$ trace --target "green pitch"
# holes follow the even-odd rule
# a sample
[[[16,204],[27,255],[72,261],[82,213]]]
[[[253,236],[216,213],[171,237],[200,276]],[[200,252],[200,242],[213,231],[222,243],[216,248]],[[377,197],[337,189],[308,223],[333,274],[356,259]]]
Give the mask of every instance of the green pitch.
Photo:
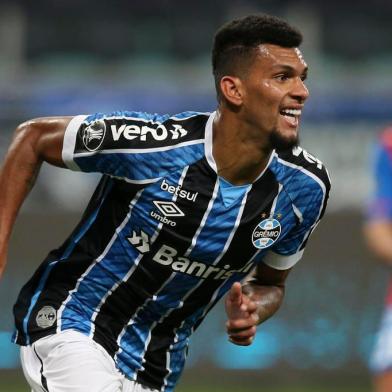
[[[248,389],[240,388],[231,388],[229,389],[225,387],[221,389],[216,388],[216,386],[212,387],[205,386],[195,387],[190,387],[184,386],[178,388],[175,392],[262,392],[329,392],[370,392],[370,390],[368,389],[359,388],[355,389],[351,388],[350,389],[344,388],[328,388],[308,387],[278,388],[263,388],[257,387]],[[4,385],[2,381],[0,383],[0,392],[30,392],[30,390],[23,382],[17,381],[13,384]]]
[[[371,392],[370,387],[364,387],[352,388],[332,386],[330,387],[310,386],[304,387],[297,386],[287,387],[264,387],[261,385],[256,385],[253,387],[245,387],[243,386],[239,387],[217,386],[215,382],[213,386],[206,385],[208,384],[193,386],[188,384],[184,385],[180,385],[176,390],[176,392]],[[23,378],[23,376],[20,371],[0,371],[0,392],[31,392]]]

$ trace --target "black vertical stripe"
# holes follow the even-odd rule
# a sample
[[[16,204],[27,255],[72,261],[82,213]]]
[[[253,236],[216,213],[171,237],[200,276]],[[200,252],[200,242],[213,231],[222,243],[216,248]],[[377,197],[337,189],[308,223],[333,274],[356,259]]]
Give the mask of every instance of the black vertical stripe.
[[[33,277],[23,288],[14,307],[14,311],[18,336],[17,343],[26,345],[26,338],[23,332],[23,320],[27,313],[32,298],[37,288],[39,282],[50,262],[60,259],[76,234],[80,231],[92,214],[98,208],[106,192],[109,192],[102,204],[95,220],[66,259],[57,263],[46,280],[45,285],[33,310],[28,325],[28,332],[31,338],[31,342],[55,332],[56,328],[56,323],[50,328],[42,329],[36,325],[36,315],[43,306],[51,306],[58,310],[70,291],[74,288],[78,279],[96,258],[102,253],[117,227],[127,214],[129,202],[140,189],[140,185],[128,184],[124,182],[104,176],[101,180],[80,222],[72,234],[60,248],[50,253],[48,257],[36,272]]]
[[[43,389],[47,392],[49,392],[48,385],[47,386],[47,381],[43,374],[43,362],[39,355],[38,354],[34,346],[33,347],[34,351],[37,357],[41,364],[40,375],[41,373],[41,382]]]
[[[223,280],[206,279],[203,283],[196,288],[184,302],[183,307],[174,310],[164,319],[155,326],[151,332],[151,338],[144,357],[144,369],[138,373],[137,381],[144,385],[160,390],[168,373],[166,366],[167,351],[174,342],[176,331],[185,319],[202,307],[208,305],[214,292],[222,285]],[[279,192],[279,185],[272,171],[268,169],[263,175],[252,187],[248,195],[238,228],[227,250],[216,266],[231,265],[232,269],[238,269],[245,265],[254,255],[258,251],[254,246],[245,245],[251,241],[252,233],[257,224],[262,220],[262,213],[269,216],[274,200]]]
[[[153,257],[163,244],[174,247],[181,253],[185,253],[191,244],[193,238],[199,227],[212,195],[217,176],[209,167],[204,159],[193,164],[189,167],[182,184],[182,189],[191,192],[198,192],[197,203],[178,197],[175,203],[186,215],[182,217],[169,218],[177,223],[174,228],[164,224],[149,252],[144,254],[135,270],[127,281],[121,282],[102,306],[95,320],[94,340],[103,346],[112,357],[118,349],[117,339],[123,329],[141,306],[160,290],[172,273],[171,269],[153,261]]]

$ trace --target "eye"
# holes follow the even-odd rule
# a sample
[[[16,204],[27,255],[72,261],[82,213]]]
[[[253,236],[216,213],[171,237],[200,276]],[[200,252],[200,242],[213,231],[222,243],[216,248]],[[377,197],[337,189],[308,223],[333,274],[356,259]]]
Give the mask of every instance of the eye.
[[[301,80],[304,81],[307,79],[307,74],[303,74],[301,77]]]
[[[285,73],[281,74],[279,74],[274,77],[274,79],[278,80],[279,82],[283,82],[288,80],[289,79],[289,75]]]

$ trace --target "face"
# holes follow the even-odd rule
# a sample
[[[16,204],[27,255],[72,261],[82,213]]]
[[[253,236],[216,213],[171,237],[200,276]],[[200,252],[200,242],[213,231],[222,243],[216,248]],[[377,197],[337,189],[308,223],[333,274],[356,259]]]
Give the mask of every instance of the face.
[[[243,96],[241,108],[244,120],[252,125],[251,129],[255,129],[254,137],[260,139],[260,130],[267,136],[270,147],[278,149],[292,147],[298,143],[298,129],[303,106],[309,94],[304,82],[307,74],[307,66],[298,48],[286,48],[270,44],[259,45],[259,52],[249,69],[245,77],[240,80],[243,91]]]

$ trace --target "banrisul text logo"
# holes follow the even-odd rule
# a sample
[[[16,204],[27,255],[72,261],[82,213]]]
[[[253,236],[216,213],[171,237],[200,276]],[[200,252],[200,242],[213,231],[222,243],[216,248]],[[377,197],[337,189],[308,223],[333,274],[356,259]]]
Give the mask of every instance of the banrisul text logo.
[[[252,242],[255,247],[259,249],[263,249],[269,247],[274,244],[279,237],[281,232],[281,226],[278,220],[272,218],[268,218],[260,222],[254,230],[252,234]]]
[[[82,137],[83,143],[87,150],[92,151],[96,151],[101,145],[104,139],[106,131],[106,126],[104,120],[97,120],[86,126],[82,131]]]

